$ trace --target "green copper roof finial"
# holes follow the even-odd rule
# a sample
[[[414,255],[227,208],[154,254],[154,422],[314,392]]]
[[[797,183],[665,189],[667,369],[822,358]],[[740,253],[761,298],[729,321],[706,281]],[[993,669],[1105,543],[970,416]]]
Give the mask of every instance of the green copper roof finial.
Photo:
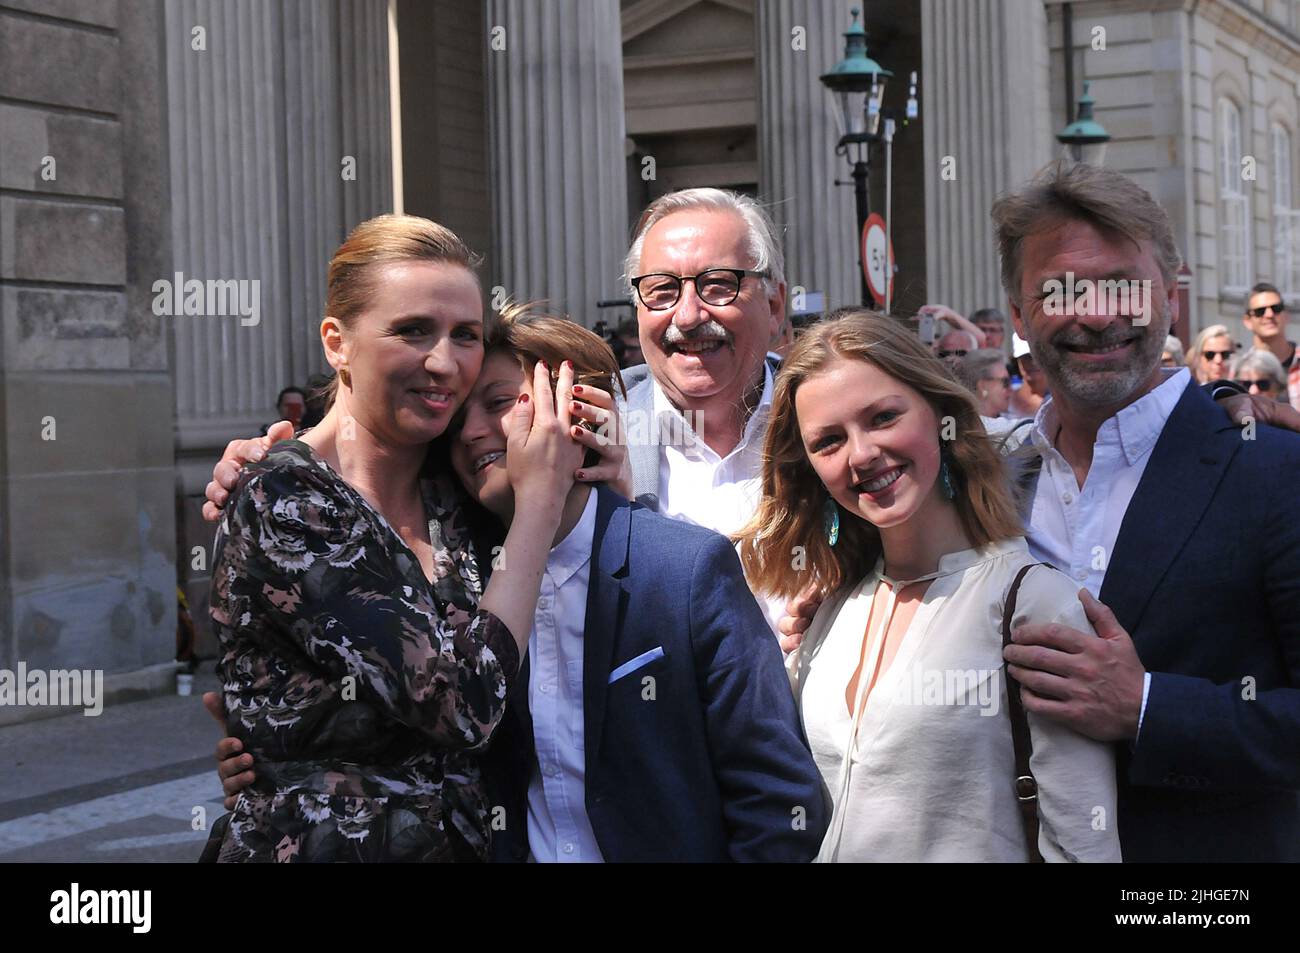
[[[1107,142],[1111,139],[1107,131],[1094,118],[1094,110],[1095,100],[1090,93],[1091,80],[1084,80],[1083,93],[1078,102],[1077,117],[1075,121],[1066,126],[1062,132],[1057,135],[1058,141],[1068,145],[1078,145]]]
[[[822,83],[833,91],[864,92],[871,87],[876,77],[887,78],[893,76],[892,72],[882,67],[867,55],[867,34],[859,20],[861,9],[855,6],[851,11],[853,18],[852,24],[843,35],[845,39],[845,57],[820,77]]]

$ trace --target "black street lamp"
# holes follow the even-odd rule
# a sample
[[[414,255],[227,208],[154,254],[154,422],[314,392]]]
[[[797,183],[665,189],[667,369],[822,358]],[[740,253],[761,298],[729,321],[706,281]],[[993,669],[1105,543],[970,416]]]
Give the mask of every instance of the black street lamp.
[[[858,248],[861,255],[861,237],[870,213],[868,185],[871,145],[883,138],[887,145],[892,142],[894,121],[882,107],[886,82],[894,75],[868,56],[866,31],[859,21],[860,9],[852,8],[853,23],[845,33],[845,57],[820,77],[820,82],[836,96],[845,132],[836,146],[836,154],[844,156],[850,164],[856,199]],[[871,306],[871,297],[864,271],[861,277],[862,304]],[[906,118],[916,118],[914,73]],[[890,284],[892,262],[887,262],[886,287]]]

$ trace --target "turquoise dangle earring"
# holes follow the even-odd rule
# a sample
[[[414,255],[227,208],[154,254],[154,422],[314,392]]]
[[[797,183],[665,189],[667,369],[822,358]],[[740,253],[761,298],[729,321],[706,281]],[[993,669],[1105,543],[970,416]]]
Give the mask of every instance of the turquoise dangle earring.
[[[949,501],[954,500],[956,496],[956,491],[954,486],[948,461],[949,453],[946,447],[941,441],[941,459],[940,478],[944,494]]]
[[[824,521],[828,542],[831,547],[835,546],[839,537],[840,521],[838,507],[833,499],[827,499],[824,509]]]

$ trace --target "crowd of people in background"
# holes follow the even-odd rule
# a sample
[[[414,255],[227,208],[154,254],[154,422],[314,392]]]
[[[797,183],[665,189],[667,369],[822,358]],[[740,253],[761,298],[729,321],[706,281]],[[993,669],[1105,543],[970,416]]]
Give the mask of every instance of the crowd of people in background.
[[[1253,337],[1249,347],[1241,347],[1225,324],[1212,324],[1198,332],[1188,347],[1174,334],[1166,336],[1160,363],[1165,368],[1189,367],[1197,384],[1230,379],[1249,394],[1265,396],[1300,409],[1300,363],[1295,342],[1286,337],[1289,316],[1283,295],[1272,283],[1259,282],[1247,294],[1242,322]],[[928,312],[951,325],[934,341],[933,352],[974,395],[989,432],[1002,433],[1033,417],[1049,391],[1025,340],[1011,333],[1011,358],[1004,349],[1008,333],[1007,317],[998,308],[980,308],[968,320],[945,305],[928,305],[918,310],[918,315]]]
[[[306,388],[292,385],[282,388],[276,398],[275,406],[277,414],[276,421],[287,421],[291,423],[295,432],[317,426],[328,408],[329,396],[333,378],[332,374],[311,374]],[[272,424],[268,423],[261,427],[261,435],[266,435]]]

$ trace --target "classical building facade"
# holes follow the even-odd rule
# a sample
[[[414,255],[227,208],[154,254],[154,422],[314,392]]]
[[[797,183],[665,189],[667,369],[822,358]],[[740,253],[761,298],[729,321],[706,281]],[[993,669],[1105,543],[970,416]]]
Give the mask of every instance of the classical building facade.
[[[1078,0],[1071,4],[1051,2],[1047,5],[1052,51],[1050,82],[1054,115],[1060,115],[1064,94],[1063,13],[1069,6],[1073,23],[1073,74],[1091,80],[1099,120],[1113,136],[1104,162],[1136,178],[1159,199],[1173,219],[1182,252],[1192,272],[1193,312],[1185,328],[1192,334],[1208,324],[1228,323],[1239,343],[1250,344],[1241,322],[1245,291],[1258,280],[1269,280],[1283,290],[1289,302],[1300,304],[1300,198],[1296,190],[1300,125],[1300,3],[1295,0],[1148,0],[1141,2]]]
[[[651,198],[682,186],[717,185],[757,194],[781,224],[790,286],[836,307],[859,300],[856,225],[848,164],[833,151],[842,128],[819,76],[841,57],[851,8],[861,5],[871,55],[894,72],[884,105],[902,110],[911,71],[919,75],[920,117],[901,127],[894,146],[892,224],[898,263],[896,311],[939,301],[963,310],[1004,303],[987,213],[994,197],[1050,160],[1085,78],[1112,138],[1106,164],[1135,176],[1166,205],[1193,273],[1190,327],[1239,319],[1244,288],[1270,278],[1300,300],[1297,163],[1300,2],[1291,0],[397,0],[3,0],[0,4],[0,553],[0,667],[101,667],[118,688],[158,689],[170,681],[179,584],[205,631],[211,528],[198,517],[202,491],[224,442],[273,420],[276,391],[324,369],[317,337],[328,256],[355,223],[386,210],[423,214],[448,224],[485,255],[484,282],[492,300],[545,298],[589,326],[604,316],[595,303],[623,296],[622,261],[635,215]],[[228,283],[225,306],[184,306],[189,282]],[[884,211],[883,156],[873,155],[871,208]]]

